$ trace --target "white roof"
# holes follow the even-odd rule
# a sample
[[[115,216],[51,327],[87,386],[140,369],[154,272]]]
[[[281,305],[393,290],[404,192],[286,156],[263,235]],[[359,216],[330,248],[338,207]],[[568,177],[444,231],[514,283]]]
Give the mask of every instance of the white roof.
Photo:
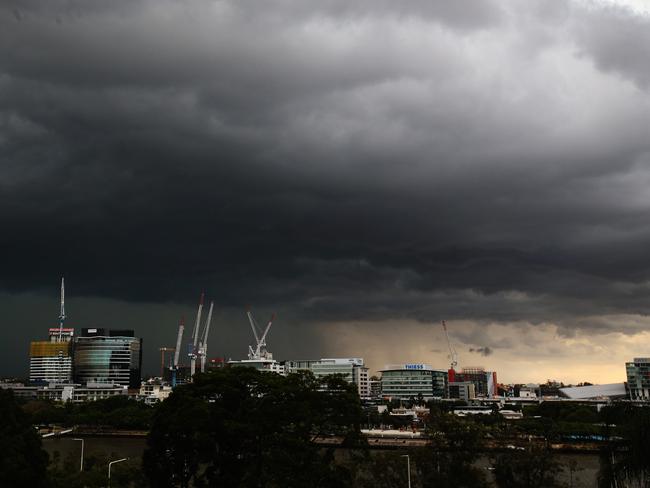
[[[560,391],[570,399],[584,399],[604,397],[626,396],[626,392],[624,383],[613,383],[611,384],[571,387],[560,388]]]

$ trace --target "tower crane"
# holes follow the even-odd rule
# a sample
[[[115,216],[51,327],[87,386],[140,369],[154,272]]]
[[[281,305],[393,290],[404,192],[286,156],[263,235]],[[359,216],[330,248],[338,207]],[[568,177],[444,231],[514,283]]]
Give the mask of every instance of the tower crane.
[[[446,323],[443,319],[441,322],[445,335],[450,355],[449,354],[450,361],[449,380],[450,382],[454,381],[455,375],[455,368],[458,363],[458,357],[457,353],[450,340]]]
[[[272,315],[268,323],[263,331],[258,325],[250,309],[247,309],[247,315],[255,338],[256,344],[255,349],[249,345],[248,358],[256,360],[265,359],[272,359],[266,348],[266,338],[274,320],[275,314]]]
[[[172,353],[176,350],[174,348],[166,347],[160,347],[159,350],[161,353],[161,377],[162,379],[164,375],[165,363],[165,353]],[[172,368],[172,366],[170,363],[169,367]]]
[[[200,324],[202,310],[204,302],[204,292],[201,292],[200,300],[195,323],[192,333],[191,340],[189,347],[189,351],[188,355],[190,359],[190,377],[193,377],[196,371],[196,361],[198,354],[198,339]]]
[[[184,317],[181,317],[179,325],[177,338],[172,367],[172,387],[176,387],[176,377],[178,369],[180,353],[184,328]]]
[[[214,303],[211,300],[206,322],[201,339],[199,343],[199,348],[198,353],[200,357],[200,370],[202,373],[205,372],[205,367],[207,355],[208,345],[208,338]]]

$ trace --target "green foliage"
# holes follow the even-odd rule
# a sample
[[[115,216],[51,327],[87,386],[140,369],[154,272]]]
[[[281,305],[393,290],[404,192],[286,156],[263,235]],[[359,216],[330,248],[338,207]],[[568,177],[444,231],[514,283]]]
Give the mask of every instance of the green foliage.
[[[48,486],[46,470],[48,463],[48,455],[42,448],[41,439],[32,425],[31,419],[18,405],[15,400],[13,394],[10,390],[0,389],[0,445],[0,486],[7,487],[41,487]]]
[[[107,486],[108,463],[110,459],[116,459],[118,455],[96,455],[86,456],[84,463],[84,472],[79,472],[79,456],[75,453],[70,453],[62,461],[56,452],[50,466],[50,476],[54,488],[98,488]],[[134,459],[113,465],[111,477],[111,487],[138,488],[147,486],[141,467],[140,459]]]
[[[543,418],[551,419],[556,422],[563,421],[577,423],[595,423],[599,422],[600,418],[596,408],[591,406],[559,402],[544,402],[537,405],[528,405],[523,408],[524,415],[527,417],[539,416]]]
[[[29,413],[35,425],[52,424],[67,426],[87,426],[99,428],[104,427],[120,429],[146,430],[151,426],[151,421],[155,408],[140,402],[130,399],[123,395],[119,395],[111,398],[96,401],[77,404],[68,403],[64,404],[48,401],[36,400],[25,403],[22,407],[25,412]]]
[[[413,450],[413,459],[416,472],[424,487],[449,488],[480,487],[487,486],[484,474],[480,469],[476,468],[474,464],[483,446],[483,441],[485,434],[485,428],[472,419],[460,418],[453,414],[441,413],[435,416],[430,417],[427,432],[432,440],[432,446],[427,448]]]
[[[550,488],[562,486],[557,478],[562,469],[561,465],[556,461],[549,450],[532,448],[524,451],[517,450],[500,454],[495,457],[493,461],[495,482],[499,488]]]
[[[194,383],[176,388],[167,400],[160,405],[154,417],[144,458],[145,470],[153,485],[162,487],[181,486],[276,487],[312,487],[351,486],[352,474],[345,466],[333,462],[333,452],[316,446],[314,442],[317,437],[341,436],[346,447],[361,445],[360,428],[363,417],[357,390],[340,377],[329,377],[324,386],[309,372],[292,374],[286,377],[268,373],[261,373],[251,368],[228,368],[196,376]]]
[[[646,486],[650,486],[650,407],[625,406],[609,409],[601,414],[609,422],[613,420],[619,421],[618,430],[624,437],[621,441],[610,441],[602,450],[600,458],[599,487],[605,487]]]

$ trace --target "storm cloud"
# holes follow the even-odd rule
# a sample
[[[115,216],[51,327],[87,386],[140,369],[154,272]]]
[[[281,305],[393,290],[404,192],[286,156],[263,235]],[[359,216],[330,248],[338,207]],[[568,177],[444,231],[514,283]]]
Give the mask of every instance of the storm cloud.
[[[581,335],[640,334],[648,330],[650,170],[649,49],[650,16],[623,4],[579,1],[342,2],[164,1],[95,2],[33,1],[4,2],[0,12],[0,251],[3,258],[0,306],[13,311],[10,322],[25,324],[16,340],[25,343],[45,329],[40,315],[10,305],[25,296],[54,298],[60,275],[87,305],[79,316],[98,325],[112,325],[96,301],[109,300],[122,310],[138,307],[137,327],[153,347],[173,342],[176,315],[190,311],[200,290],[206,289],[233,320],[246,303],[280,312],[275,347],[288,357],[336,353],[327,336],[343,324],[362,323],[367,334],[380,334],[389,322],[398,338],[401,324],[422,324],[421,335],[443,318],[449,321],[452,340],[491,359],[520,343],[479,336],[494,323],[513,330],[553,327],[551,336],[573,341]],[[238,355],[232,328],[224,327],[218,340],[227,355]],[[1,370],[18,371],[9,352],[0,359]],[[307,346],[285,347],[298,328]],[[163,306],[155,324],[144,317]],[[381,356],[374,368],[395,359]],[[359,338],[357,354],[364,356],[363,340]],[[427,352],[440,337],[431,335]]]

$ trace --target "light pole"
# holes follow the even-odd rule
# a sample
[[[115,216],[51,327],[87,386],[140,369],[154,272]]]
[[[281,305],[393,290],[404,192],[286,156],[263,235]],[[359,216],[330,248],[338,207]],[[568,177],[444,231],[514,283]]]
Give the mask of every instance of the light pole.
[[[73,429],[66,429],[68,430],[64,430],[57,432],[53,432],[46,434],[42,435],[42,438],[46,438],[56,436],[60,436],[69,433],[73,431]]]
[[[111,470],[112,465],[116,463],[122,462],[128,460],[128,458],[123,458],[121,459],[109,462],[108,467],[108,488],[110,488]]]
[[[399,457],[406,457],[407,461],[407,474],[408,488],[411,488],[411,484],[410,465],[410,459],[409,455],[402,455]]]
[[[77,441],[81,441],[81,447],[80,466],[80,472],[84,471],[83,470],[84,456],[84,439],[80,438],[75,438],[72,440]]]

